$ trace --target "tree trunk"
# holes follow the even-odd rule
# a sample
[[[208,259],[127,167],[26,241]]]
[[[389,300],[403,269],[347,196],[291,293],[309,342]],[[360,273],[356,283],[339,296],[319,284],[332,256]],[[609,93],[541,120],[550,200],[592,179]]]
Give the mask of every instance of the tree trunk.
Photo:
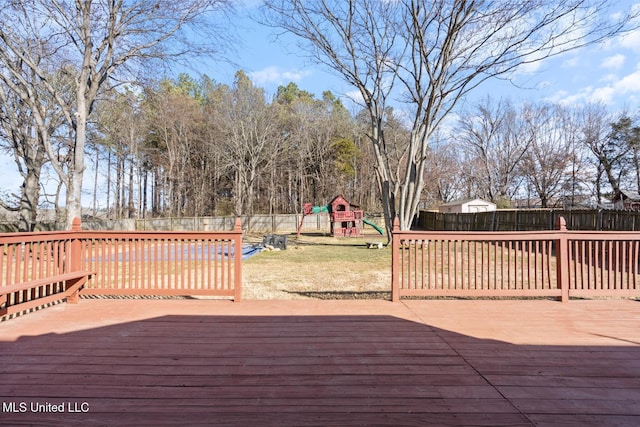
[[[111,157],[112,156],[110,147],[108,149],[107,166],[107,172],[106,195],[106,208],[108,217],[112,219],[112,215],[110,207],[111,182],[111,168],[112,164]]]
[[[97,207],[98,203],[97,198],[98,191],[99,161],[99,149],[96,145],[95,168],[94,182],[93,191],[93,217],[96,218],[97,216]]]
[[[32,164],[27,166],[27,172],[22,187],[22,192],[19,204],[18,212],[19,214],[18,225],[19,231],[29,232],[34,231],[37,218],[37,209],[40,193],[40,175],[42,164],[38,165]]]
[[[148,208],[147,203],[148,180],[148,170],[143,168],[142,173],[142,177],[141,192],[140,190],[142,200],[141,201],[140,206],[141,204],[140,215],[143,219],[146,218],[146,213]]]
[[[127,218],[131,218],[135,217],[134,189],[134,164],[133,160],[130,160],[129,169],[129,180],[128,203],[128,213]]]
[[[75,129],[71,153],[72,159],[69,165],[67,173],[66,216],[66,226],[69,230],[75,217],[81,218],[82,212],[81,199],[82,193],[83,179],[85,167],[84,162],[84,153],[86,142],[87,123],[89,111],[85,94],[86,80],[82,80],[85,75],[81,72],[80,82],[76,91],[77,105],[77,109],[75,113]],[[86,50],[89,59],[84,62],[87,69],[90,62],[90,47]]]

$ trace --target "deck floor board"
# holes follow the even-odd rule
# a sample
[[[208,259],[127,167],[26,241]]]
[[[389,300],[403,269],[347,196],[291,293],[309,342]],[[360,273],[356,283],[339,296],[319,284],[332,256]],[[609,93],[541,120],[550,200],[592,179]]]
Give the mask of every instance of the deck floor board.
[[[276,426],[427,425],[546,426],[578,424],[582,426],[640,426],[640,302],[629,300],[555,302],[544,300],[522,301],[404,301],[396,304],[385,301],[246,301],[239,303],[208,300],[87,300],[75,305],[61,304],[0,323],[0,425],[245,425]]]

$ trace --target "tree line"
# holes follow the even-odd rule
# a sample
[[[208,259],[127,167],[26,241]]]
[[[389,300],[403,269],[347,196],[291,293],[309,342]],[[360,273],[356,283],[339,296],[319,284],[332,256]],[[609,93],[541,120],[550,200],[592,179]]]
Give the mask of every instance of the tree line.
[[[320,99],[292,83],[279,87],[272,99],[243,72],[237,71],[233,85],[217,83],[206,76],[196,79],[186,74],[127,90],[111,89],[100,99],[88,139],[88,157],[91,161],[92,185],[91,214],[111,218],[135,218],[169,216],[212,216],[299,213],[303,203],[326,204],[339,193],[368,211],[382,211],[374,169],[375,157],[367,137],[366,111],[349,112],[340,99],[327,90]],[[460,198],[483,198],[506,208],[524,198],[528,207],[575,206],[588,199],[601,204],[621,189],[640,187],[640,127],[635,116],[626,111],[611,111],[599,104],[576,107],[531,102],[515,105],[508,100],[487,98],[460,112],[447,130],[439,133],[427,153],[426,184],[420,204],[426,209]],[[396,168],[402,164],[402,151],[411,137],[411,125],[390,107],[385,115],[386,141],[396,148]]]
[[[68,223],[80,213],[90,154],[98,171],[106,171],[106,189],[95,173],[93,194],[96,213],[100,194],[106,195],[109,214],[116,216],[273,212],[296,212],[301,202],[325,203],[328,194],[341,193],[369,210],[381,208],[389,231],[396,216],[402,229],[408,229],[419,207],[431,198],[435,201],[478,192],[491,200],[511,200],[524,190],[538,194],[545,205],[561,192],[552,186],[560,179],[540,172],[558,168],[542,153],[561,127],[556,116],[548,125],[542,112],[502,108],[504,101],[490,102],[484,110],[459,112],[460,102],[490,78],[509,79],[518,68],[576,49],[601,43],[638,28],[640,11],[605,0],[561,0],[552,5],[546,2],[439,0],[433,2],[361,0],[263,0],[261,22],[297,37],[302,52],[340,77],[357,92],[361,110],[349,114],[335,96],[327,92],[319,99],[293,86],[282,87],[271,100],[241,72],[230,86],[204,80],[195,82],[187,76],[151,83],[146,70],[160,69],[186,55],[215,55],[226,50],[231,19],[210,20],[211,16],[226,18],[235,4],[229,0],[127,0],[118,2],[41,0],[0,0],[0,19],[13,25],[0,27],[0,116],[2,145],[13,158],[24,181],[19,194],[8,196],[7,206],[20,212],[21,229],[32,229],[41,195],[43,167],[52,168],[60,188],[49,199]],[[614,190],[638,168],[633,144],[628,143],[636,128],[633,117],[599,115],[604,122],[572,132],[575,138],[588,138],[595,161],[596,196],[601,198],[608,184]],[[575,159],[583,153],[572,147],[571,181],[561,180],[575,195],[585,180],[578,179],[589,170]],[[547,130],[534,137],[523,130],[536,121]],[[448,129],[455,116],[462,118],[455,135]],[[463,170],[439,166],[448,161],[464,166]],[[611,151],[611,142],[622,151]]]
[[[450,201],[457,198],[482,198],[494,202],[500,207],[551,207],[584,208],[603,207],[622,190],[636,192],[640,187],[640,165],[638,158],[640,147],[640,125],[636,111],[614,111],[599,103],[571,106],[533,101],[514,106],[509,100],[485,98],[459,115],[450,132],[442,136],[430,152],[426,193],[429,205]]]
[[[166,79],[137,91],[114,92],[111,99],[99,108],[92,156],[96,170],[93,209],[96,214],[102,207],[115,217],[249,215],[257,213],[298,213],[305,202],[324,204],[341,192],[354,203],[379,210],[369,148],[357,122],[338,98],[326,90],[320,99],[292,83],[279,87],[272,100],[267,99],[264,89],[254,85],[245,72],[237,71],[233,85],[216,83],[206,76],[198,80],[184,74],[173,80]],[[99,187],[104,178],[110,191],[106,196]]]

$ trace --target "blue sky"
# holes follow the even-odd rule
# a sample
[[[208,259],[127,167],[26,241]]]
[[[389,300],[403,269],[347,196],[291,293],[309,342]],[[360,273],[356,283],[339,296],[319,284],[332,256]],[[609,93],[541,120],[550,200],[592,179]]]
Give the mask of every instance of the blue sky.
[[[522,69],[513,77],[517,86],[503,81],[488,82],[472,93],[474,97],[481,98],[489,94],[493,97],[508,97],[515,101],[530,100],[557,102],[568,104],[583,104],[587,102],[603,102],[615,109],[637,110],[640,99],[640,30],[611,40],[604,44],[570,52]],[[300,88],[320,96],[324,89],[342,97],[352,91],[336,74],[312,62],[297,50],[294,39],[287,35],[276,38],[274,30],[260,25],[246,17],[260,2],[256,0],[246,0],[244,8],[239,8],[241,44],[234,60],[239,65],[217,64],[210,70],[201,70],[219,82],[231,84],[236,69],[241,68],[251,77],[255,84],[264,88],[268,95],[273,95],[279,85],[295,82]],[[625,0],[615,3],[623,7],[640,7],[638,0]]]
[[[235,64],[215,62],[211,68],[204,67],[200,71],[208,75],[220,83],[232,84],[235,72],[240,69],[246,72],[257,86],[264,88],[268,96],[275,94],[278,86],[294,82],[302,89],[320,96],[324,90],[330,90],[337,95],[344,94],[352,89],[346,85],[336,75],[329,72],[321,66],[313,63],[301,52],[297,49],[295,38],[287,34],[278,34],[277,30],[263,26],[252,19],[251,15],[257,14],[257,7],[261,2],[257,0],[244,0],[245,7],[237,6],[237,14],[238,20],[233,23],[237,26],[239,44],[231,58]]]

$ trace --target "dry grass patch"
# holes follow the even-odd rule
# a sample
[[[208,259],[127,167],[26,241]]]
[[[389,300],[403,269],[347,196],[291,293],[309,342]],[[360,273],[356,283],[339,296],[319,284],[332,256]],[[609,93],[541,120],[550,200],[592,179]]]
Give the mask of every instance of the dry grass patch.
[[[292,234],[288,239],[287,251],[264,251],[243,262],[243,298],[248,299],[334,299],[389,298],[391,283],[391,248],[367,249],[366,241],[384,241],[383,237],[378,235],[361,238],[338,238],[302,235],[299,240]]]

